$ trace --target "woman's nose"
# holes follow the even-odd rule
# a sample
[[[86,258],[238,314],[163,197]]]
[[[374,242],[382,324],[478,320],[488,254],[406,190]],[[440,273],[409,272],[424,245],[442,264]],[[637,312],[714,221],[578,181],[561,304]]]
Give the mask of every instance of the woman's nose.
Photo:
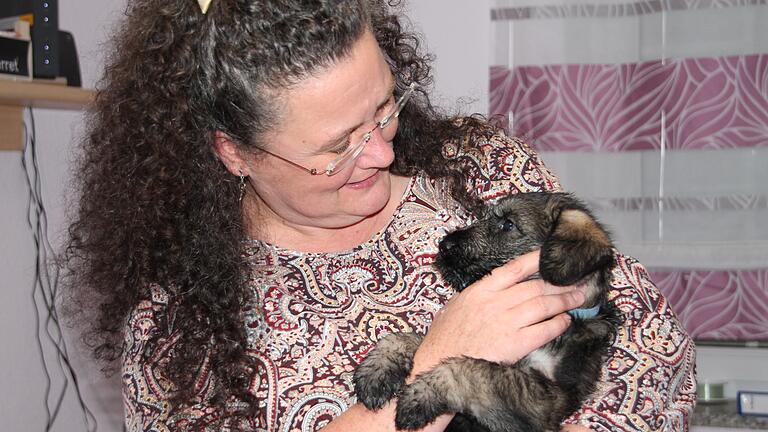
[[[368,168],[381,168],[388,167],[394,160],[394,153],[391,141],[386,141],[382,136],[380,127],[371,132],[371,138],[359,156],[357,162],[358,167],[365,169]]]

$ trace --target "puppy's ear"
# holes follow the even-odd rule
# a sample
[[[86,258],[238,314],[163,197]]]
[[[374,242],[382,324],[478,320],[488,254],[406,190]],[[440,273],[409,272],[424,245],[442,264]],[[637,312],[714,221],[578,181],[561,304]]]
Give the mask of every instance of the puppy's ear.
[[[577,283],[595,271],[605,269],[613,264],[613,245],[608,233],[583,204],[568,194],[553,194],[545,207],[552,217],[553,225],[551,232],[542,245],[540,263],[540,273],[543,279],[556,285],[571,285]]]

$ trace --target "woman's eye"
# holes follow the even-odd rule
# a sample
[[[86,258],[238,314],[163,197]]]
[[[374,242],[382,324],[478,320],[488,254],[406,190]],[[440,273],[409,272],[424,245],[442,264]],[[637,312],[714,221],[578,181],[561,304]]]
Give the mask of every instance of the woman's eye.
[[[349,147],[350,145],[351,137],[339,145],[329,151],[332,153],[337,154],[341,154],[345,152]]]
[[[395,100],[393,95],[387,102],[387,103],[379,108],[376,115],[380,122],[387,116],[391,114],[394,109],[395,105]]]
[[[393,94],[388,100],[386,103],[380,110],[381,113],[386,114],[393,110],[395,105],[395,98]]]
[[[514,230],[516,229],[516,225],[513,221],[509,219],[505,219],[501,224],[501,230],[505,232],[509,232]]]

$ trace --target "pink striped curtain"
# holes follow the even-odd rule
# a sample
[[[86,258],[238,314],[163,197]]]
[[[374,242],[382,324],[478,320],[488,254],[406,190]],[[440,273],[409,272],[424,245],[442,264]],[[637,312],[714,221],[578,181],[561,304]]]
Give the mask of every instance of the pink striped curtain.
[[[498,0],[492,11],[494,61],[490,71],[490,114],[507,116],[512,133],[527,138],[562,178],[564,186],[589,201],[612,229],[623,252],[637,256],[646,265],[691,334],[699,340],[738,341],[768,341],[768,25],[767,0],[646,0],[642,1],[600,0],[539,1]]]

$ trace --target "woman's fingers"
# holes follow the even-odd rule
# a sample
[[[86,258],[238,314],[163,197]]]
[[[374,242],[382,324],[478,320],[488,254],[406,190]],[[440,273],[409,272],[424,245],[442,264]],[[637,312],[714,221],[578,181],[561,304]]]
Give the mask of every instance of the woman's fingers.
[[[585,295],[582,290],[572,289],[568,291],[556,294],[535,296],[516,305],[513,318],[520,328],[527,327],[539,323],[571,309],[577,308],[582,305],[585,299]]]
[[[493,270],[490,274],[479,281],[475,285],[479,288],[492,291],[501,291],[527,279],[539,271],[539,251],[537,250],[521,256]]]
[[[515,361],[563,333],[570,324],[570,317],[563,312],[580,306],[584,300],[583,291],[568,287],[558,287],[537,279],[529,279],[539,271],[539,251],[524,255],[496,269],[490,274],[452,298],[436,316],[418,352],[420,366],[431,365],[443,358],[463,355],[495,361]],[[498,340],[499,344],[488,344],[488,340]]]
[[[574,291],[575,287],[571,286],[556,286],[539,279],[534,279],[519,283],[495,294],[499,308],[511,308],[532,299],[545,296],[566,294]]]
[[[571,317],[566,313],[561,313],[550,318],[532,325],[520,329],[519,333],[520,341],[524,345],[523,350],[528,353],[540,347],[554,339],[565,332],[571,323]]]
[[[528,279],[538,272],[540,252],[537,250],[523,255],[508,263],[495,269],[488,275],[468,288],[462,297],[471,304],[476,303],[499,313],[515,308],[513,315],[520,327],[536,323],[568,310],[580,306],[584,300],[583,292],[577,291],[572,287],[560,287],[549,284],[540,279]],[[487,297],[491,296],[492,300]]]

